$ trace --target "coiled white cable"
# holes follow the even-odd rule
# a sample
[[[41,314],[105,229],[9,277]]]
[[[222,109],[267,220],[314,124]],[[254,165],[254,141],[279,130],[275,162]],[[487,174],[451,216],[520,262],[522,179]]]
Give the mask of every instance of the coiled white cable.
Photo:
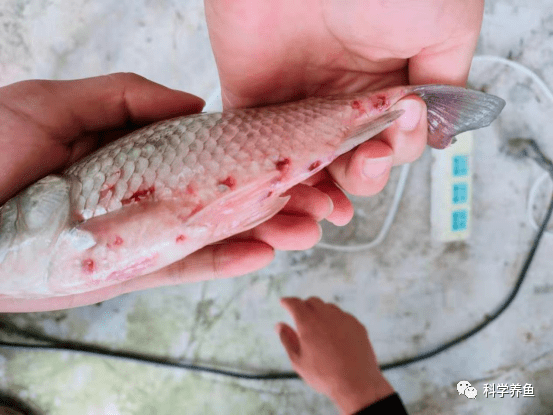
[[[377,236],[371,241],[365,243],[354,245],[338,245],[319,242],[316,246],[321,248],[330,249],[341,252],[356,252],[373,248],[381,243],[385,238],[394,220],[400,203],[410,170],[410,164],[404,164],[402,167],[393,200],[389,211]]]
[[[481,55],[479,56],[475,56],[473,60],[478,61],[484,61],[501,63],[511,67],[519,71],[530,78],[540,87],[542,91],[553,104],[553,92],[541,78],[534,72],[520,63],[502,57],[487,55]],[[527,209],[527,219],[534,230],[538,230],[540,228],[535,219],[532,211],[539,188],[545,180],[549,178],[552,183],[550,173],[543,173],[533,184],[530,189],[528,198]],[[551,236],[553,233],[549,231],[545,231],[544,234]]]
[[[519,63],[502,57],[490,55],[478,55],[473,57],[473,62],[476,61],[484,62],[486,61],[491,62],[495,62],[503,64],[511,67],[521,72],[532,79],[542,90],[549,99],[553,102],[553,93],[544,81],[534,72],[530,69],[523,65]]]

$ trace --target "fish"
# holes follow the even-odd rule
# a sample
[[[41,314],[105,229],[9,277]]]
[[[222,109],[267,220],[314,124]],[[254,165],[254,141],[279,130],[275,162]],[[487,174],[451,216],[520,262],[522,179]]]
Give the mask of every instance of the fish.
[[[493,95],[465,88],[443,85],[423,85],[394,87],[370,93],[308,98],[282,104],[176,117],[143,127],[99,149],[68,168],[59,175],[49,175],[37,181],[6,202],[0,209],[0,295],[15,298],[43,298],[88,292],[153,272],[171,264],[202,248],[252,228],[271,218],[285,206],[290,196],[283,195],[287,190],[325,168],[335,159],[389,127],[403,113],[393,106],[407,95],[417,95],[426,102],[428,117],[428,146],[441,149],[450,146],[456,134],[489,125],[503,109],[505,101]]]

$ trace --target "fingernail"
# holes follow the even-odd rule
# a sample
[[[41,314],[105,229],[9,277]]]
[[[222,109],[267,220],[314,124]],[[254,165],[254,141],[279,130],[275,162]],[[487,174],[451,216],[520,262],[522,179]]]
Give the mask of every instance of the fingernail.
[[[405,112],[400,116],[396,122],[400,130],[407,131],[411,131],[415,129],[418,125],[422,116],[423,108],[422,104],[418,101],[413,99],[406,98],[398,102],[393,108],[399,110],[404,110]]]
[[[391,167],[392,163],[392,157],[381,157],[383,158],[367,159],[365,160],[363,168],[363,174],[366,178],[375,179],[380,177],[386,173]]]

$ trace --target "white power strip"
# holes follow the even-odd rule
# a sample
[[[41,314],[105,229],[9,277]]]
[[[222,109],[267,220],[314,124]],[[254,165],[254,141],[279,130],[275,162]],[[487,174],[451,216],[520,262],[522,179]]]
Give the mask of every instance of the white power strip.
[[[441,150],[432,149],[431,186],[431,234],[433,239],[441,242],[465,240],[470,236],[472,217],[471,207],[472,201],[472,168],[473,134],[469,131],[456,136],[457,142],[445,149]]]

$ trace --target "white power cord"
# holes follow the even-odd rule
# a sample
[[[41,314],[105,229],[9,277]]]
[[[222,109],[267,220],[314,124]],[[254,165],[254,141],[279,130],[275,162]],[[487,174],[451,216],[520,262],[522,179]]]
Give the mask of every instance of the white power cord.
[[[377,236],[371,241],[365,243],[354,245],[337,245],[320,242],[315,246],[342,252],[356,252],[373,248],[381,243],[385,238],[395,218],[403,193],[410,170],[410,164],[403,164],[392,203],[389,211]]]
[[[533,71],[519,63],[502,57],[485,55],[481,55],[479,56],[475,56],[473,60],[484,62],[484,61],[501,63],[511,67],[521,72],[530,78],[540,87],[542,91],[553,104],[553,92],[541,78]],[[549,173],[545,173],[537,179],[533,184],[529,192],[527,208],[527,220],[535,231],[539,230],[539,227],[535,219],[532,211],[539,188],[545,180],[549,178],[551,184],[553,182]],[[545,230],[544,234],[549,235],[553,235],[553,233]]]
[[[484,61],[492,62],[501,63],[511,67],[521,72],[532,79],[542,90],[549,99],[553,102],[553,93],[543,80],[534,72],[525,66],[519,63],[502,57],[489,55],[478,55],[473,57],[473,62],[475,61],[486,62]]]

